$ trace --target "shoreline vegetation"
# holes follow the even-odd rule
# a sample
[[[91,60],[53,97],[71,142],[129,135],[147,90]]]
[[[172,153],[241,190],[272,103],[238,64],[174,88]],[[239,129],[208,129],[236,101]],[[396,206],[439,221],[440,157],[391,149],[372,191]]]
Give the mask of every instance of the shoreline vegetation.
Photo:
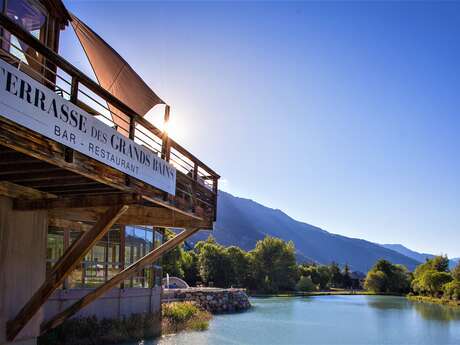
[[[187,301],[188,302],[176,302],[166,303],[162,305],[162,335],[174,334],[183,331],[202,331],[207,330],[209,326],[209,322],[212,318],[212,314],[198,306],[196,303]]]
[[[250,297],[304,297],[327,296],[346,296],[355,295],[388,296],[400,296],[404,297],[404,294],[390,293],[378,293],[370,291],[364,290],[358,290],[336,289],[330,289],[332,290],[304,292],[300,291],[293,291],[281,292],[274,294],[267,294],[254,292],[249,294]]]
[[[447,306],[456,308],[460,308],[460,300],[451,300],[443,298],[437,298],[428,296],[424,296],[412,295],[410,294],[406,296],[410,301],[417,302],[435,304]]]
[[[210,235],[207,240],[200,241],[186,251],[182,245],[166,255],[163,261],[163,271],[183,279],[192,286],[203,286],[225,288],[237,287],[246,289],[251,296],[313,296],[336,295],[371,295],[422,296],[417,300],[458,306],[460,302],[460,264],[450,270],[448,257],[444,256],[436,256],[419,265],[412,273],[404,265],[394,264],[384,259],[377,260],[374,266],[366,273],[353,271],[346,262],[339,263],[333,262],[327,265],[314,262],[297,263],[295,244],[291,241],[286,242],[282,239],[268,236],[258,241],[253,249],[248,251],[235,246],[225,246],[218,243]],[[172,236],[172,232],[167,232],[166,236]]]

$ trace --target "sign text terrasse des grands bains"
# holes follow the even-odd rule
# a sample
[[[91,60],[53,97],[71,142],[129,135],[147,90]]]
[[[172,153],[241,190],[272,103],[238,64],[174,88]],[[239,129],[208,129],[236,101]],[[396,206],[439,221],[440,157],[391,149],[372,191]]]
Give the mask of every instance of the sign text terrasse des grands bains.
[[[127,174],[154,186],[175,196],[176,174],[176,169],[152,151],[134,142],[67,100],[4,61],[0,59],[0,115],[16,123],[35,131]]]

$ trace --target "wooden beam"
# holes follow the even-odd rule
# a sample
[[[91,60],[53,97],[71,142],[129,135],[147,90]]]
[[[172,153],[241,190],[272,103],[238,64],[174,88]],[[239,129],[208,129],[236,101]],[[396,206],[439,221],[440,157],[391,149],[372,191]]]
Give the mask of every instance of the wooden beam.
[[[48,224],[49,226],[61,229],[68,230],[73,230],[82,232],[87,231],[89,231],[92,227],[91,225],[76,221],[66,220],[68,219],[50,218],[49,216],[48,220]]]
[[[135,178],[131,177],[129,186],[126,185],[126,174],[75,151],[73,163],[65,162],[64,157],[65,146],[25,128],[7,119],[0,116],[0,144],[22,153],[52,164],[63,169],[56,171],[51,171],[50,174],[57,178],[61,172],[65,173],[64,169],[120,190],[129,193],[133,193],[140,194],[146,200],[156,204],[183,214],[189,216],[194,217],[191,213],[180,209],[167,201],[163,200],[163,192]],[[7,179],[14,182],[16,175],[6,175]],[[178,171],[177,176],[178,181],[183,174]],[[27,178],[33,178],[30,173]],[[199,216],[194,218],[201,219]]]
[[[15,200],[13,207],[16,210],[28,210],[51,209],[83,208],[108,206],[123,205],[129,205],[140,202],[140,196],[132,194],[120,194],[122,195],[98,196],[100,195],[90,196],[66,197],[61,197],[53,199],[25,200]]]
[[[60,186],[64,187],[71,186],[87,186],[85,185],[91,186],[100,185],[100,183],[94,181],[82,176],[69,176],[61,178],[58,177],[46,180],[44,179],[40,180],[26,179],[21,181],[21,184],[23,184],[33,188],[42,188]]]
[[[156,261],[163,255],[178,245],[199,230],[199,228],[191,228],[183,231],[157,248],[123,270],[108,281],[90,292],[78,301],[42,325],[41,330],[41,334],[45,333],[53,328],[57,327],[67,319],[75,314],[83,308],[131,276],[136,272],[148,265]]]
[[[0,194],[12,198],[33,200],[40,199],[44,199],[57,198],[57,196],[53,194],[49,193],[42,192],[38,190],[31,188],[19,185],[6,181],[0,181]]]
[[[109,230],[120,216],[127,211],[128,206],[124,205],[109,208],[94,226],[91,230],[83,233],[70,247],[61,257],[55,265],[43,284],[23,307],[13,320],[7,321],[7,339],[12,342],[18,334],[39,310],[55,290],[62,284],[64,280],[82,259],[95,243],[101,239]]]
[[[206,219],[197,219],[189,217],[168,209],[159,207],[152,207],[136,205],[131,205],[128,211],[119,218],[116,224],[125,225],[130,225],[134,224],[141,225],[150,225],[158,227],[172,227],[185,228],[198,227],[208,229],[213,225]],[[93,207],[91,208],[55,209],[49,209],[48,214],[50,218],[66,219],[68,220],[84,222],[93,222],[97,220],[106,208],[98,207]]]
[[[24,171],[15,175],[5,176],[1,176],[2,180],[5,180],[20,184],[28,182],[45,181],[54,181],[55,178],[57,183],[60,180],[68,181],[69,180],[74,180],[78,178],[86,178],[64,169],[60,169],[52,172],[43,172],[31,173]]]

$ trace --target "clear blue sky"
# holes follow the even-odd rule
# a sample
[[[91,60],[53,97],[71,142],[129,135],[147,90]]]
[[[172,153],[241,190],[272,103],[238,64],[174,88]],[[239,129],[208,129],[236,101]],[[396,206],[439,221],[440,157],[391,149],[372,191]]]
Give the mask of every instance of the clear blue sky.
[[[222,189],[284,211],[293,217],[336,233],[383,243],[401,243],[415,250],[460,257],[460,3],[371,3],[261,3],[191,3],[66,1],[67,7],[109,42],[172,108],[173,136],[222,175]],[[63,36],[61,53],[85,71],[90,69],[70,29]]]

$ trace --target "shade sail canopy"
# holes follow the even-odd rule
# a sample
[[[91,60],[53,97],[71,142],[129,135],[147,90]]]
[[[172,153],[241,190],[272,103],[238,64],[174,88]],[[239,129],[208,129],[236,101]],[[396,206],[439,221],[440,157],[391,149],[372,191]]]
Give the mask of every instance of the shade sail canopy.
[[[139,115],[143,116],[155,105],[164,103],[149,87],[142,79],[116,51],[84,23],[72,14],[71,15],[72,19],[71,23],[80,42],[87,56],[95,74],[99,84],[132,109]],[[112,117],[119,131],[125,134],[129,133],[129,117],[121,112],[113,106],[109,104],[110,111],[113,113]]]

